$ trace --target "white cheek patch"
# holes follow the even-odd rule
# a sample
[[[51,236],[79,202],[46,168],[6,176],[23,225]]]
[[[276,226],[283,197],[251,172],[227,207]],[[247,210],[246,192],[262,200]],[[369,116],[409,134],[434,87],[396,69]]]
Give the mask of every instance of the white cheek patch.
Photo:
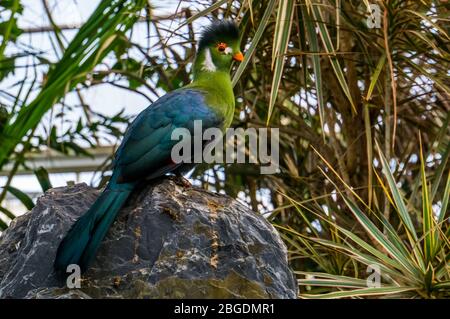
[[[206,49],[205,52],[205,60],[204,60],[202,69],[205,71],[211,72],[215,72],[216,71],[216,67],[212,60],[210,49]]]
[[[230,47],[226,47],[224,51],[224,53],[228,55],[228,54],[232,54],[233,53],[233,49]]]

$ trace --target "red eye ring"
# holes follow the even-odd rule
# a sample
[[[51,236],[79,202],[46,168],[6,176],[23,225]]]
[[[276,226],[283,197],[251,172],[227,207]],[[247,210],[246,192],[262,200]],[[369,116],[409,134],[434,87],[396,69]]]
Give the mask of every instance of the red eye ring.
[[[227,44],[222,42],[217,45],[217,49],[221,52],[225,51],[226,47],[227,49]]]

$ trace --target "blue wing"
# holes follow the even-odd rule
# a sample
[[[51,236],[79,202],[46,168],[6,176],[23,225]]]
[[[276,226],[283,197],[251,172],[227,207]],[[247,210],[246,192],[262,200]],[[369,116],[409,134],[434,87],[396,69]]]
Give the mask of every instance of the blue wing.
[[[132,182],[149,176],[153,178],[162,175],[175,169],[180,165],[171,162],[171,150],[178,140],[171,140],[172,131],[177,128],[187,128],[193,135],[194,120],[202,120],[203,131],[210,127],[220,127],[224,120],[206,104],[203,93],[199,91],[190,89],[179,89],[163,96],[138,115],[126,132],[122,143],[116,153],[114,168],[119,175],[118,182]]]

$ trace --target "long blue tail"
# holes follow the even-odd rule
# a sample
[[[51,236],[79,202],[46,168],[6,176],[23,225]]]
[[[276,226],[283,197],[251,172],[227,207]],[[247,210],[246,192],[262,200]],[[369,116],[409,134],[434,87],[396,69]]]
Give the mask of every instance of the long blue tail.
[[[98,248],[120,209],[123,205],[134,188],[134,184],[116,184],[113,177],[106,189],[102,193],[86,213],[78,219],[59,246],[54,264],[56,270],[65,272],[68,265],[73,264],[79,265],[82,271],[86,270],[90,262],[95,255]]]

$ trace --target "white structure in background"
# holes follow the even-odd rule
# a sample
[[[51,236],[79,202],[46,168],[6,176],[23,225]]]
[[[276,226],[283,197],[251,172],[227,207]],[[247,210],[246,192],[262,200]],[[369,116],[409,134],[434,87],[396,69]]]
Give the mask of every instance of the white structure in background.
[[[73,156],[67,155],[51,150],[44,151],[40,153],[32,154],[26,160],[26,165],[29,169],[25,170],[23,167],[16,173],[15,178],[23,176],[26,176],[31,179],[34,178],[33,170],[43,166],[51,175],[67,173],[75,173],[74,178],[71,182],[80,182],[80,173],[93,172],[98,171],[114,153],[114,147],[110,146],[105,146],[92,149],[85,149],[88,153],[92,154],[92,157],[82,156]],[[8,194],[4,204],[6,208],[18,215],[26,212],[26,208],[14,197]],[[12,168],[12,165],[6,165],[0,172],[0,178],[8,176],[8,175]],[[31,198],[36,199],[42,192],[26,192]]]

